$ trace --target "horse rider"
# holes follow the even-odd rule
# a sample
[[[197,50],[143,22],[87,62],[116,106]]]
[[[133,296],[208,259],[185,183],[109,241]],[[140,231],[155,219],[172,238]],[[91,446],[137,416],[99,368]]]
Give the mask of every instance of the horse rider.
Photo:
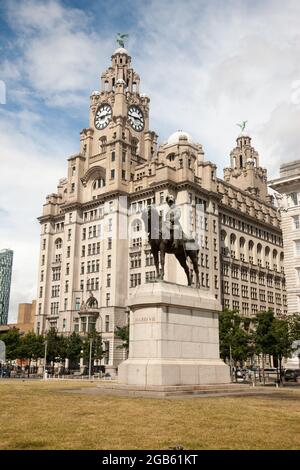
[[[168,234],[166,234],[170,236],[171,244],[172,248],[176,251],[182,242],[184,236],[182,228],[179,220],[181,217],[181,212],[180,208],[175,206],[175,198],[169,194],[166,199],[169,209],[166,215],[165,223]]]

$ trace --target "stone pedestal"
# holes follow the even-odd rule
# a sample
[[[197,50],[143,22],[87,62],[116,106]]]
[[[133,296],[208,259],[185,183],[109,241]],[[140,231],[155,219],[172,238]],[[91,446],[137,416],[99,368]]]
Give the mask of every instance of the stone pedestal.
[[[130,311],[130,345],[129,358],[119,366],[118,375],[118,380],[120,384],[145,386],[168,386],[214,384],[230,383],[229,367],[219,357],[219,347],[218,314],[221,308],[220,304],[209,292],[166,282],[155,282],[137,287],[129,301]]]

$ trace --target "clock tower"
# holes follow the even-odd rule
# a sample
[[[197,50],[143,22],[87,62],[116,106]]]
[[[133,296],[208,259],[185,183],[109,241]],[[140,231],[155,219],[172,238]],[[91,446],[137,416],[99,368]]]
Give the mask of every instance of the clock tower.
[[[157,137],[154,132],[149,131],[149,98],[145,95],[140,93],[140,77],[133,69],[131,65],[131,57],[125,48],[121,47],[116,49],[111,58],[111,66],[102,74],[100,84],[100,91],[94,91],[90,98],[90,111],[89,128],[81,131],[81,154],[85,156],[85,163],[84,167],[85,173],[83,180],[87,184],[90,176],[94,177],[95,170],[91,171],[92,167],[98,166],[97,170],[103,182],[101,190],[119,190],[123,192],[130,192],[130,183],[133,179],[135,167],[150,160],[156,149]]]

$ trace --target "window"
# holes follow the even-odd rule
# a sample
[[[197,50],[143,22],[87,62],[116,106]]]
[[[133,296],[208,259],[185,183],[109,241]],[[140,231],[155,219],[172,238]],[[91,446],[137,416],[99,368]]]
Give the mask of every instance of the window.
[[[112,247],[112,238],[110,237],[108,239],[108,243],[107,248],[109,251]]]
[[[113,168],[111,171],[111,179],[113,180],[115,177],[115,171]]]
[[[126,171],[124,170],[122,170],[122,179],[125,180],[126,178]]]
[[[296,268],[296,280],[297,284],[300,284],[300,268]]]
[[[63,319],[63,323],[62,328],[63,331],[66,331],[66,319]]]
[[[69,289],[69,282],[67,279],[65,282],[65,293],[68,293]]]
[[[155,281],[156,276],[156,272],[154,271],[149,271],[151,272],[146,272],[145,275],[145,280],[146,284],[147,282],[151,282]]]
[[[150,266],[154,265],[154,259],[152,254],[149,250],[149,253],[147,250],[146,255],[146,266]]]
[[[300,256],[300,240],[295,240],[294,242],[295,250],[295,254],[296,256]]]
[[[72,166],[72,176],[74,176],[76,171],[76,166]]]
[[[109,315],[105,315],[105,332],[109,332]]]
[[[110,355],[109,354],[109,341],[104,341],[104,360],[106,365],[109,364]]]
[[[136,286],[141,284],[141,273],[135,273],[130,275],[130,287],[136,287]]]
[[[112,151],[111,156],[111,161],[115,161],[115,151]]]
[[[93,188],[94,190],[99,189],[105,187],[105,179],[103,178],[96,178],[98,179],[94,180],[93,184]]]
[[[106,306],[110,306],[110,293],[106,293]]]
[[[107,274],[107,286],[105,287],[111,287],[111,274]]]
[[[43,287],[40,287],[39,296],[41,299],[43,295]]]
[[[107,258],[107,268],[111,268],[111,255],[108,255]]]
[[[130,268],[140,268],[141,266],[141,253],[130,254]]]
[[[75,183],[72,183],[71,186],[71,192],[72,194],[75,190]]]
[[[293,229],[295,229],[295,230],[300,228],[300,223],[299,216],[294,216],[293,218],[292,216]]]
[[[44,271],[41,271],[40,283],[41,282],[43,282],[44,278]]]
[[[64,298],[64,308],[65,312],[67,309],[67,305],[68,299],[66,298]]]
[[[61,249],[62,247],[62,240],[63,239],[59,238],[55,240],[55,248],[57,249]]]
[[[42,245],[42,249],[45,250],[46,246],[46,239],[43,239]]]
[[[164,203],[164,192],[160,192],[159,197],[159,203],[162,204]]]
[[[111,232],[112,230],[112,221],[111,217],[108,221],[108,231]]]
[[[86,228],[83,228],[82,233],[82,240],[85,240],[86,238]]]
[[[295,192],[289,194],[289,200],[290,204],[288,205],[293,206],[297,206],[298,204],[298,194]]]
[[[80,310],[80,297],[76,297],[75,302],[75,310]]]
[[[71,237],[72,229],[68,229],[68,241],[72,240],[71,239]]]
[[[42,255],[41,265],[43,266],[45,263],[45,255]]]
[[[67,257],[70,257],[71,249],[71,248],[69,245],[67,248]]]
[[[84,257],[85,257],[85,245],[82,246],[82,251],[81,256]]]

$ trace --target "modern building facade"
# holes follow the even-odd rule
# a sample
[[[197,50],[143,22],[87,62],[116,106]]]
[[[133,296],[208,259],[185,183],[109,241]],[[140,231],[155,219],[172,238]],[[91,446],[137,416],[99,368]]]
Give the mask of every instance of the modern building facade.
[[[225,307],[238,310],[246,316],[271,307],[277,314],[286,310],[282,238],[279,212],[268,194],[266,170],[260,167],[258,154],[252,146],[250,136],[240,135],[230,155],[230,166],[224,170],[224,180],[217,177],[215,164],[205,159],[203,148],[187,132],[179,131],[172,134],[167,141],[158,146],[156,133],[149,128],[149,98],[140,92],[140,78],[131,65],[131,57],[123,47],[113,52],[111,65],[101,76],[100,91],[94,91],[90,98],[89,126],[81,131],[79,153],[68,158],[68,176],[60,180],[56,192],[47,196],[40,221],[41,229],[39,279],[35,329],[41,333],[52,327],[66,334],[76,331],[84,333],[95,327],[102,335],[106,352],[104,362],[109,366],[117,366],[125,357],[114,334],[116,326],[126,325],[128,298],[135,286],[155,279],[154,262],[141,218],[142,211],[149,205],[155,205],[163,221],[168,207],[165,201],[168,195],[174,196],[177,205],[182,208],[181,223],[186,234],[197,239],[200,246],[199,261],[201,289],[210,289]],[[165,280],[186,284],[185,274],[174,256],[166,256]]]
[[[280,177],[269,182],[270,187],[277,192],[276,197],[281,212],[283,239],[285,258],[284,262],[285,266],[288,308],[288,314],[300,313],[300,160],[287,163],[280,166]]]
[[[6,325],[8,321],[9,303],[10,297],[11,277],[12,273],[13,255],[13,251],[9,249],[0,250],[0,325]]]

